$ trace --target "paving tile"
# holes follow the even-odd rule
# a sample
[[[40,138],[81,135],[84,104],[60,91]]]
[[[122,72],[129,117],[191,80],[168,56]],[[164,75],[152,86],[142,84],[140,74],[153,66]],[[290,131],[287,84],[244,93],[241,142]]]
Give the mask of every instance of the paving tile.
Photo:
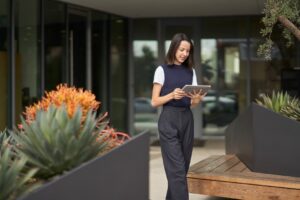
[[[161,154],[159,146],[151,146],[150,151],[150,200],[165,200],[165,195],[167,188],[167,182],[163,166]],[[203,159],[212,155],[216,155],[225,154],[225,148],[224,139],[208,139],[203,147],[194,147],[192,156],[191,165],[198,162]],[[203,195],[195,194],[190,194],[190,200],[225,200],[226,198],[215,197]]]

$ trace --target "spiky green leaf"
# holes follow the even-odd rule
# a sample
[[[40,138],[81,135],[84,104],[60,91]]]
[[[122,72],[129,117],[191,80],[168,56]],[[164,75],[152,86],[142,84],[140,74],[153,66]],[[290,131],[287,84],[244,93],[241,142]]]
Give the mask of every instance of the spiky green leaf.
[[[106,144],[105,142],[97,142],[98,133],[103,130],[104,126],[97,127],[97,122],[98,120],[95,113],[91,111],[87,113],[85,121],[81,123],[82,116],[82,112],[79,106],[72,117],[68,116],[65,106],[57,107],[52,106],[46,111],[39,111],[35,120],[29,124],[24,120],[21,121],[24,128],[24,133],[19,131],[12,134],[18,143],[18,151],[26,156],[30,164],[39,168],[37,176],[46,179],[65,172],[95,157],[105,148]]]

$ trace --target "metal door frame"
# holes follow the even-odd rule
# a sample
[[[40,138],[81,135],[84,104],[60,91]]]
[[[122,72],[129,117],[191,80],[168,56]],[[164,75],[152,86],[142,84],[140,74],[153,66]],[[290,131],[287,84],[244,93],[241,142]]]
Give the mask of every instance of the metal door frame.
[[[67,78],[69,85],[73,85],[74,80],[73,67],[73,45],[71,38],[72,38],[69,23],[70,23],[69,16],[71,14],[80,16],[85,17],[87,26],[86,27],[86,79],[86,87],[85,89],[91,90],[92,88],[92,59],[91,55],[92,51],[91,42],[91,32],[92,28],[91,21],[91,12],[87,9],[81,8],[71,5],[70,4],[67,8],[67,25],[66,29],[67,33],[66,50],[67,60]]]

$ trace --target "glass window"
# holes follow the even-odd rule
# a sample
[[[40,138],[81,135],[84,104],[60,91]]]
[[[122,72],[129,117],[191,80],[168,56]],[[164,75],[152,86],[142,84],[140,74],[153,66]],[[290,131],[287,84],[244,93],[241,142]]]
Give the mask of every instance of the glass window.
[[[69,45],[68,49],[69,53],[69,61],[70,79],[70,83],[78,88],[87,88],[87,12],[83,10],[74,8],[72,10],[70,7],[68,14],[68,21]]]
[[[151,96],[152,88],[153,87],[148,87],[152,85],[152,84],[154,72],[157,66],[158,52],[158,42],[155,40],[134,40],[133,43],[134,56],[135,76],[135,96],[142,97]]]
[[[251,79],[251,101],[255,101],[255,99],[259,97],[260,94],[265,93],[269,94],[273,91],[283,90],[288,92],[294,96],[300,96],[299,74],[299,69],[300,65],[299,60],[299,55],[300,51],[299,46],[297,49],[297,43],[289,48],[285,46],[286,42],[281,35],[281,27],[279,30],[277,25],[272,34],[272,38],[275,44],[272,50],[271,55],[272,60],[266,60],[262,57],[257,55],[257,51],[258,47],[263,41],[259,33],[262,27],[261,18],[259,17],[251,17],[250,20],[250,60],[249,60],[251,68],[250,73]]]
[[[15,23],[16,25],[15,30],[16,52],[15,58],[16,66],[15,76],[16,106],[16,121],[19,122],[19,117],[22,112],[27,105],[31,104],[37,100],[39,87],[38,84],[40,80],[39,77],[39,62],[40,42],[39,33],[40,28],[39,13],[39,0],[29,0],[25,1],[21,0],[16,0],[16,10]]]
[[[246,66],[243,66],[243,60],[240,53],[246,42],[246,40],[236,39],[215,39],[213,38],[209,39],[201,39],[201,52],[202,84],[208,84],[212,86],[212,88],[204,99],[202,104],[203,108],[203,121],[204,133],[207,135],[222,135],[224,130],[228,124],[232,122],[238,114],[240,107],[245,107],[246,97],[245,74],[244,76]]]
[[[108,82],[107,71],[107,53],[108,55],[107,48],[107,29],[106,31],[108,15],[97,12],[93,12],[92,15],[92,79],[93,81],[92,86],[92,90],[95,95],[97,100],[101,102],[101,107],[100,111],[105,113],[108,109],[107,100],[108,102],[108,89],[107,80]]]
[[[6,0],[0,0],[0,97],[1,95],[0,102],[0,130],[3,130],[6,126],[7,128],[7,117],[8,95],[8,90],[7,92],[8,84],[7,86],[8,80],[8,33],[8,9],[9,11],[8,5],[8,1]]]
[[[247,58],[248,54],[247,37],[247,18],[238,18],[234,17],[218,18],[212,17],[214,18],[204,18],[201,21],[201,56],[201,68],[202,74],[199,81],[204,84],[210,84],[212,88],[204,99],[202,104],[203,110],[203,129],[205,135],[223,135],[227,125],[233,121],[242,109],[243,110],[247,105],[247,73],[248,67]]]
[[[134,94],[134,127],[135,135],[145,130],[149,130],[150,134],[155,137],[153,139],[157,138],[158,131],[157,128],[157,123],[158,117],[157,110],[151,106],[151,101],[152,85],[154,72],[157,66],[158,56],[158,43],[156,35],[156,20],[150,19],[138,19],[133,21],[133,53],[134,75],[134,87],[135,85]]]
[[[201,34],[202,38],[211,38],[212,34],[214,35],[214,38],[247,38],[248,34],[248,28],[247,26],[248,22],[248,18],[246,17],[242,17],[235,16],[231,17],[208,17],[202,18],[200,26]]]
[[[248,17],[249,21],[249,33],[248,33],[250,38],[260,38],[261,36],[261,34],[259,30],[261,30],[263,24],[261,22],[262,16],[250,16]]]
[[[55,89],[56,86],[61,83],[66,82],[66,67],[65,43],[66,38],[65,23],[66,25],[65,16],[65,4],[50,0],[46,0],[45,3],[45,63],[45,90],[48,91]]]
[[[127,84],[128,70],[127,66],[128,60],[127,61],[128,56],[127,41],[127,24],[126,20],[120,17],[112,16],[110,23],[110,35],[111,39],[110,50],[110,71],[111,97],[110,118],[113,126],[117,129],[121,131],[127,131],[127,122],[128,124],[127,115],[127,90],[128,86]]]

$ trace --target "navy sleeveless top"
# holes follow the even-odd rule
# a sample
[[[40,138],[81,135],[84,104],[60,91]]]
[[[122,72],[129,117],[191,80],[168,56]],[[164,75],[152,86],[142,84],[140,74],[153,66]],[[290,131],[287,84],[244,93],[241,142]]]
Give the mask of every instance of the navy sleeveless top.
[[[176,88],[182,88],[185,84],[191,85],[192,83],[193,75],[193,71],[187,67],[186,67],[182,65],[178,65],[172,64],[174,65],[162,65],[162,67],[164,71],[164,76],[165,78],[164,83],[161,90],[160,96],[162,96],[166,95],[171,92]],[[190,105],[191,99],[187,97],[183,97],[182,99],[176,100],[174,99],[164,104],[164,106],[185,107],[190,107]]]

